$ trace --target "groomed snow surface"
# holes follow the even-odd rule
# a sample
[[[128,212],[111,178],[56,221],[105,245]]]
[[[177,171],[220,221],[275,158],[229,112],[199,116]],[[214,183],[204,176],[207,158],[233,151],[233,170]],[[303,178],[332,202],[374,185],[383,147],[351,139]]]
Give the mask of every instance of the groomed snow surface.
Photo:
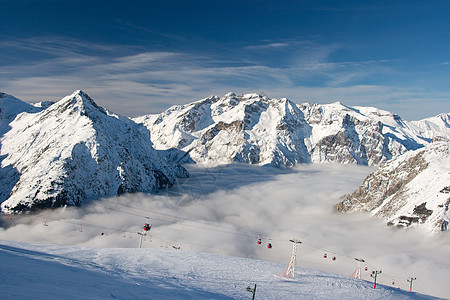
[[[256,287],[256,299],[437,299],[432,297],[379,285],[374,290],[371,282],[297,267],[295,279],[287,279],[274,275],[283,269],[284,265],[257,260],[177,250],[157,249],[82,248],[21,243],[1,240],[0,245],[0,262],[2,271],[0,275],[1,299],[251,299],[252,293],[246,290],[247,286]]]

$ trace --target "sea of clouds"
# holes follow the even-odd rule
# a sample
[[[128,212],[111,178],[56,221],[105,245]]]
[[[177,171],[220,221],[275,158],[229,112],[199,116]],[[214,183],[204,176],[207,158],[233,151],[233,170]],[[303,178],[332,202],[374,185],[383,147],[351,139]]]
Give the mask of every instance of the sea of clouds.
[[[303,243],[298,245],[297,266],[327,271],[350,276],[357,266],[354,257],[366,259],[362,272],[363,279],[373,281],[369,274],[373,270],[383,270],[378,278],[379,282],[404,289],[409,289],[408,277],[416,277],[413,290],[441,297],[450,295],[449,274],[450,235],[446,234],[430,235],[414,228],[399,230],[386,226],[385,222],[371,217],[367,214],[338,214],[333,207],[343,195],[354,191],[375,168],[351,165],[320,164],[300,165],[290,170],[234,164],[210,169],[192,166],[188,167],[192,177],[179,182],[172,188],[156,195],[132,194],[94,201],[81,207],[67,207],[26,215],[13,215],[10,220],[6,215],[1,217],[0,239],[39,243],[69,245],[87,247],[138,247],[143,224],[150,223],[152,228],[142,241],[142,248],[165,248],[175,251],[174,247],[187,251],[200,251],[266,260],[287,264],[290,258],[292,246],[289,238],[299,238]],[[259,237],[263,241],[260,246],[256,242]],[[267,249],[268,242],[272,244],[272,249]]]

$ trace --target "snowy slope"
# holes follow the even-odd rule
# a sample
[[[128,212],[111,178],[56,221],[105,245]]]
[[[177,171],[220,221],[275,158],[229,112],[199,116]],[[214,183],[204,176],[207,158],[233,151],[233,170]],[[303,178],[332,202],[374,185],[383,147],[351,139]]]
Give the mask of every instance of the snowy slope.
[[[8,125],[12,128],[2,136],[1,143],[2,169],[0,178],[2,185],[1,195],[2,211],[21,211],[46,207],[54,207],[68,205],[78,205],[87,200],[111,196],[127,192],[154,192],[170,186],[177,176],[187,176],[187,172],[182,167],[169,163],[152,148],[148,131],[130,120],[116,115],[96,105],[90,97],[81,91],[77,91],[39,112],[21,113]]]
[[[66,247],[46,245],[37,245],[14,242],[0,241],[0,262],[2,269],[0,276],[0,285],[3,299],[117,299],[250,299],[252,294],[246,290],[247,286],[256,287],[256,299],[437,299],[432,297],[379,285],[374,290],[371,282],[305,269],[297,268],[295,279],[286,279],[274,275],[284,269],[283,265],[248,259],[183,251],[151,249],[105,249]]]
[[[449,132],[450,124],[450,114],[440,114],[440,115],[418,121],[414,121],[410,122],[410,126],[413,131],[417,134],[426,138],[430,139],[434,137],[436,132],[440,132],[442,136],[450,139],[450,130]]]
[[[255,94],[237,95],[230,93],[222,97],[213,96],[185,105],[172,107],[163,113],[135,118],[135,122],[144,124],[151,132],[151,138],[156,149],[178,149],[175,158],[184,162],[191,162],[211,166],[226,164],[236,161],[259,165],[291,166],[300,163],[318,162],[353,163],[364,165],[376,165],[411,150],[418,149],[429,143],[434,136],[450,136],[450,128],[448,114],[441,115],[439,121],[432,118],[412,123],[403,120],[397,115],[376,108],[366,107],[349,107],[338,102],[324,105],[306,103],[298,105],[286,99],[271,99]]]
[[[388,224],[405,227],[418,225],[428,232],[440,232],[443,220],[450,221],[446,209],[450,203],[450,141],[444,138],[438,138],[426,147],[403,155],[382,165],[373,173],[368,176],[360,187],[351,194],[344,196],[344,200],[336,206],[339,211],[366,211],[377,217],[384,219]]]
[[[33,106],[18,99],[10,95],[4,93],[0,93],[0,137],[6,132],[10,129],[9,124],[19,114],[23,112],[32,113],[40,112],[43,108]]]

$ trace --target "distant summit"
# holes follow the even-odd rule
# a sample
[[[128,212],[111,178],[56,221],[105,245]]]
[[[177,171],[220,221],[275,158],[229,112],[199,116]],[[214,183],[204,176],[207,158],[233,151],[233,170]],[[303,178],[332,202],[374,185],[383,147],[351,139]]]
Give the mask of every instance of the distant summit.
[[[368,107],[350,107],[338,102],[325,105],[307,103],[298,105],[287,99],[273,99],[256,94],[237,95],[232,92],[221,97],[213,96],[181,106],[175,106],[158,115],[149,115],[133,119],[138,123],[144,124],[151,132],[152,141],[156,149],[180,149],[180,162],[193,162],[209,166],[228,164],[234,161],[258,165],[291,166],[301,163],[351,163],[363,165],[376,165],[396,157],[408,151],[420,148],[428,144],[435,135],[450,137],[449,114],[444,114],[438,117],[415,122],[407,122],[397,115],[380,109]]]
[[[23,112],[32,113],[38,112],[42,110],[41,108],[35,107],[12,96],[4,93],[0,93],[0,137],[4,133],[10,129],[9,124],[16,116]]]

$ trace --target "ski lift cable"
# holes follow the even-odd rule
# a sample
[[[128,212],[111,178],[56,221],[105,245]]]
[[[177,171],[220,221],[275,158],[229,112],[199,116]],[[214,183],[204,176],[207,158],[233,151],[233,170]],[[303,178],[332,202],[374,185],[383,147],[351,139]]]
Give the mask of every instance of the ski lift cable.
[[[209,224],[202,223],[185,218],[164,213],[156,211],[142,210],[143,211],[149,212],[166,216],[173,218],[177,220],[184,220],[198,225],[188,224],[184,223],[183,226],[187,226],[202,229],[236,235],[250,237],[252,238],[260,234],[252,230],[248,230],[240,228],[240,232],[235,232],[227,230],[221,229],[217,226]],[[331,249],[302,240],[302,243],[306,246],[317,249],[329,252],[340,256],[350,258],[348,259],[353,259],[354,257],[338,251],[335,251]],[[94,206],[99,207],[117,212],[134,216],[144,217],[148,218],[148,216],[118,209],[97,204],[89,204]],[[130,231],[116,228],[107,228],[103,225],[99,225],[87,223],[83,223],[77,222],[78,225],[83,225],[88,227],[103,228],[110,229],[110,231],[125,232],[129,233]],[[270,239],[280,241],[284,241],[289,239],[290,237],[278,235],[268,234],[264,234],[264,236]],[[172,223],[173,221],[166,220],[152,217],[151,219],[167,223]],[[39,214],[38,217],[46,217],[49,219],[58,220],[52,217]],[[75,222],[57,220],[62,222],[67,223],[75,224]],[[117,205],[121,206],[128,207],[120,204]]]
[[[44,215],[47,219],[58,222],[75,225],[88,227],[93,228],[102,229],[106,229],[112,232],[120,232],[133,233],[129,231],[117,228],[107,227],[103,225],[99,225],[90,223],[75,221],[62,220],[54,217]],[[43,215],[38,216],[38,215],[35,216],[39,218],[43,216]]]
[[[127,207],[126,208],[138,209],[141,211],[167,216],[175,219],[176,220],[183,220],[194,223],[205,225],[204,223],[187,218],[169,214],[157,211],[152,210],[148,210],[137,208],[126,206],[122,204],[116,203],[112,203],[119,206]],[[97,204],[90,204],[92,205],[121,212],[137,216],[143,216],[142,214],[138,214],[130,213],[126,211],[123,211],[116,209]],[[243,228],[240,228],[240,232],[245,232],[252,236],[257,235],[262,233],[260,232],[256,232],[256,231]],[[218,226],[210,224],[205,224],[207,225],[211,227],[217,227],[222,233],[223,229]],[[284,240],[289,237],[278,236],[279,240]],[[169,221],[159,219],[160,221],[164,221],[169,222]],[[265,236],[269,236],[269,234],[262,234]],[[272,237],[277,238],[276,236],[270,235]],[[238,235],[242,235],[241,233]]]
[[[234,234],[236,235],[252,237],[258,234],[257,232],[245,229],[240,228],[239,231],[241,232],[234,232],[222,229],[220,226],[209,224],[207,224],[189,219],[168,214],[155,211],[145,210],[141,211],[150,212],[155,214],[164,215],[175,219],[176,220],[182,220],[190,222],[196,224],[201,224],[197,225],[188,224],[184,223],[183,225],[192,227],[197,228],[225,233]],[[118,212],[135,216],[143,217],[147,217],[147,215],[133,213],[101,205],[97,204],[91,204],[91,205]],[[265,234],[263,235],[273,239],[282,240],[288,239],[288,237],[277,236]],[[168,223],[174,222],[166,220],[153,217],[150,219]],[[205,227],[205,225],[209,227]]]
[[[71,224],[99,229],[107,229],[111,232],[123,232],[129,234],[135,234],[127,230],[117,228],[107,227],[103,225],[99,225],[85,222],[73,221],[61,220],[57,218],[46,215],[40,214],[38,215],[33,215],[34,217],[41,218],[45,218],[53,221]],[[209,244],[204,244],[187,241],[180,240],[176,241],[160,237],[161,236],[152,234],[152,236],[164,242],[168,241],[169,242],[177,244],[182,243],[186,244],[206,247],[213,248],[226,251],[232,251],[235,249],[224,248],[216,246],[212,246]],[[347,255],[329,250],[314,244],[311,244],[303,242],[302,244],[304,244],[316,249],[325,250],[330,253],[334,253],[339,255],[353,259],[353,257]],[[383,274],[392,278],[397,278],[397,280],[401,280],[405,276],[391,274],[388,272],[383,272]],[[234,234],[245,236],[249,236],[245,234],[240,234],[233,232],[227,231],[223,231],[227,233]],[[365,264],[373,269],[377,269],[366,261]],[[284,259],[284,257],[269,255],[273,258]],[[197,226],[199,228],[204,229],[215,230],[215,229]]]
[[[39,218],[44,217],[50,219],[54,221],[58,221],[63,223],[74,224],[81,226],[90,227],[101,229],[107,229],[112,232],[112,231],[119,232],[124,232],[128,234],[133,234],[134,233],[127,230],[117,228],[107,227],[103,225],[99,225],[90,223],[75,221],[70,221],[62,220],[49,216],[40,214],[35,216]],[[184,223],[183,226],[187,226],[207,230],[248,237],[254,238],[253,231],[249,234],[238,232],[229,231],[216,228],[212,228]],[[126,214],[142,217],[148,217],[141,214],[136,214],[100,205],[94,204],[96,206]],[[287,237],[278,236],[270,235],[264,235],[271,239],[280,241],[280,240],[284,241],[290,239]],[[309,246],[316,249],[325,250],[325,248],[308,242],[303,242],[304,246]],[[353,257],[343,254],[339,254],[335,251],[326,250],[337,255],[341,255],[353,259]],[[151,219],[155,220],[168,223],[172,222],[163,219],[155,218]],[[205,224],[189,220],[190,219],[182,218],[188,221],[205,225]],[[222,250],[231,250],[233,249],[228,249],[222,248]],[[153,211],[154,214],[159,212]],[[213,248],[219,249],[217,246]],[[159,238],[163,241],[165,239]],[[190,242],[183,242],[189,244],[189,243]],[[200,245],[203,246],[208,246],[206,245]]]

